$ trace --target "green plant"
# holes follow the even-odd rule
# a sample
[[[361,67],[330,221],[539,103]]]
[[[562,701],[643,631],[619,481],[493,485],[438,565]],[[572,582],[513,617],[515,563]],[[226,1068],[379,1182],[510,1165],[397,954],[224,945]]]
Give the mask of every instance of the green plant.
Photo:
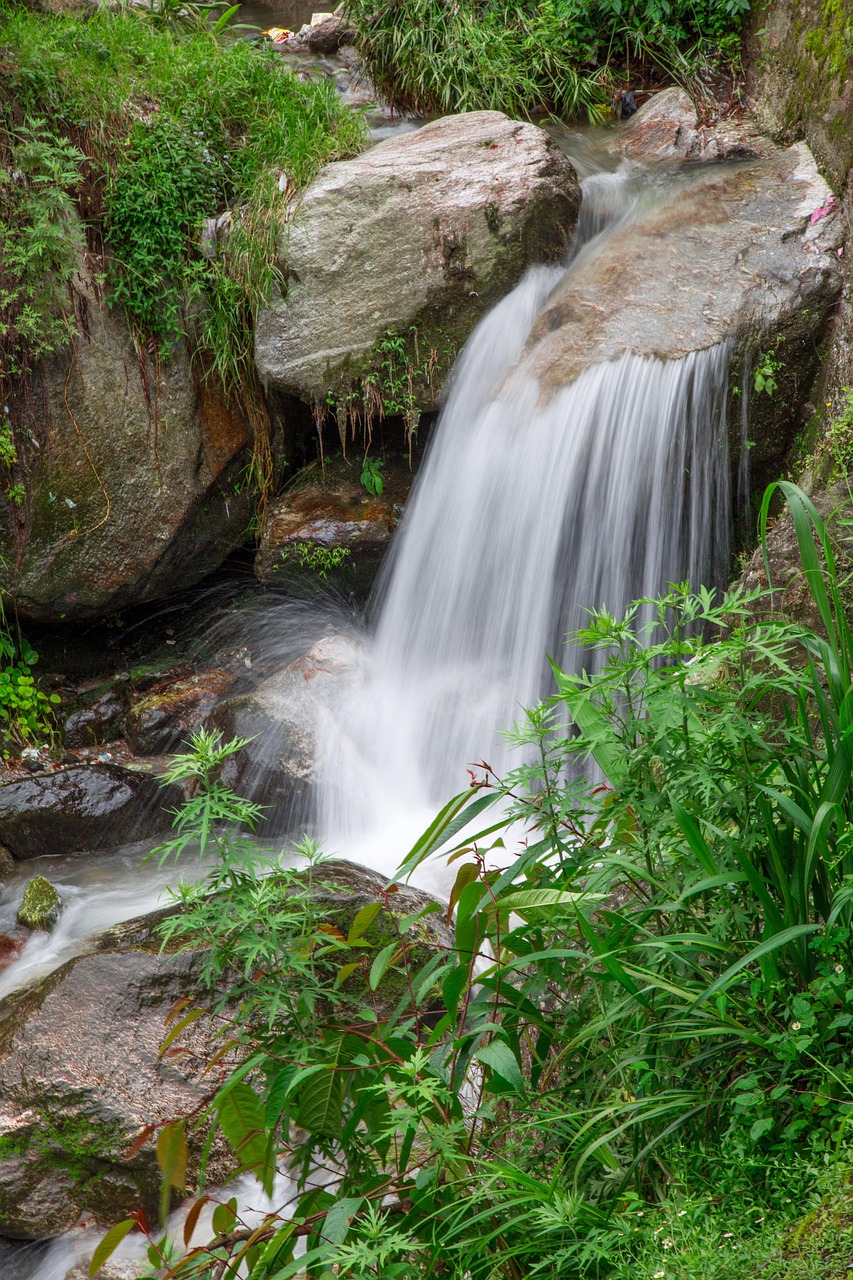
[[[403,874],[439,853],[457,866],[448,912],[452,941],[419,951],[418,933],[438,905],[393,920],[384,938],[369,934],[381,912],[393,911],[393,887],[362,909],[345,932],[279,890],[280,869],[264,877],[231,832],[208,884],[181,893],[185,911],[166,927],[171,938],[201,935],[210,948],[206,972],[214,993],[226,982],[239,1006],[227,1033],[240,1061],[209,1107],[241,1165],[268,1187],[275,1163],[286,1165],[299,1186],[295,1202],[253,1226],[230,1207],[209,1243],[174,1263],[173,1276],[200,1278],[221,1262],[258,1280],[304,1275],[503,1278],[634,1277],[679,1247],[701,1259],[701,1224],[720,1220],[708,1203],[722,1187],[743,1216],[779,1218],[795,1187],[810,1195],[817,1169],[839,1176],[849,1165],[853,944],[852,644],[828,533],[812,504],[795,486],[782,483],[823,634],[778,621],[761,594],[671,586],[662,598],[637,602],[622,619],[597,610],[576,639],[595,659],[595,674],[554,672],[556,691],[512,733],[520,763],[501,779],[485,763],[472,771],[471,786],[448,802],[403,861]],[[213,816],[239,817],[240,803],[223,792],[218,770],[232,747],[202,740],[171,776],[194,770],[202,788],[177,840],[207,842]],[[681,1275],[737,1275],[722,1264]],[[775,486],[764,497],[760,528],[765,531]],[[201,1016],[201,1002],[181,1006],[182,1019]],[[228,993],[216,996],[216,1014],[226,1016]],[[695,1229],[670,1228],[683,1214]]]
[[[299,542],[284,548],[280,554],[280,562],[287,567],[294,567],[312,573],[325,580],[331,572],[341,567],[349,557],[351,553],[348,548],[336,547],[329,547],[313,542]]]
[[[55,741],[56,728],[53,707],[61,702],[57,694],[47,694],[39,688],[32,673],[32,669],[38,661],[38,655],[19,631],[15,637],[8,626],[3,608],[0,603],[0,751],[5,759],[24,745]]]
[[[496,109],[518,116],[541,110],[599,121],[608,115],[610,95],[626,69],[640,63],[656,63],[683,82],[698,79],[696,72],[711,51],[726,50],[729,57],[737,57],[737,33],[741,16],[748,8],[747,0],[646,0],[629,4],[619,0],[548,0],[542,4],[518,0],[463,1],[450,7],[433,0],[404,0],[400,3],[347,0],[346,13],[359,31],[359,44],[373,79],[383,94],[402,109],[438,112]]]
[[[374,496],[381,496],[384,484],[381,472],[383,460],[370,458],[365,454],[360,477],[360,482],[367,492]]]
[[[63,301],[63,291],[78,266],[83,247],[83,238],[71,193],[80,183],[84,156],[68,139],[54,132],[43,118],[31,117],[27,123],[14,126],[5,122],[0,111],[0,380],[25,372],[37,358],[66,342],[73,328]],[[17,457],[5,423],[0,442],[0,460],[9,467]]]
[[[764,393],[771,397],[777,389],[776,375],[784,366],[784,362],[776,358],[775,349],[769,349],[758,354],[753,374],[754,390],[758,393]]]
[[[832,417],[823,439],[818,446],[818,457],[826,456],[829,460],[833,476],[846,477],[853,471],[853,388],[844,387],[841,394],[842,400],[840,413]],[[831,403],[826,406],[831,409]]]

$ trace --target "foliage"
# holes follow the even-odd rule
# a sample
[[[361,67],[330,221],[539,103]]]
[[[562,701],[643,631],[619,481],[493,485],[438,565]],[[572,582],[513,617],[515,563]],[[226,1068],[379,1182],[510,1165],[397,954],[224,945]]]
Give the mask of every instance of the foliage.
[[[38,661],[38,656],[21,633],[14,635],[7,622],[3,608],[0,603],[0,752],[5,759],[26,745],[53,741],[56,730],[53,707],[61,702],[58,695],[45,693],[37,684],[31,670]]]
[[[775,392],[777,387],[776,375],[784,367],[782,361],[777,359],[775,349],[770,349],[759,354],[753,374],[754,388],[757,393],[764,393],[771,397]]]
[[[521,762],[501,779],[484,763],[472,772],[471,787],[448,802],[402,863],[407,874],[440,852],[458,865],[447,922],[455,909],[452,943],[415,956],[425,912],[397,919],[388,939],[370,939],[369,925],[394,902],[392,889],[358,914],[347,934],[322,920],[280,866],[265,876],[230,835],[211,845],[209,791],[223,815],[240,810],[217,778],[228,747],[203,739],[171,776],[194,771],[203,785],[176,840],[197,839],[219,859],[207,886],[181,892],[186,911],[169,926],[171,938],[200,933],[211,945],[207,982],[240,1003],[226,1034],[240,1062],[209,1108],[240,1164],[270,1190],[277,1168],[289,1171],[297,1187],[255,1226],[233,1204],[208,1242],[173,1262],[169,1275],[201,1278],[222,1264],[258,1280],[337,1276],[512,1278],[759,1274],[726,1266],[732,1229],[719,1230],[725,1200],[755,1247],[777,1248],[780,1213],[849,1166],[847,1123],[852,1107],[853,909],[853,646],[826,529],[805,494],[783,483],[822,634],[779,621],[756,593],[671,587],[662,599],[637,602],[622,619],[597,610],[577,639],[597,660],[595,674],[554,673],[557,690],[511,734]],[[807,1263],[790,1275],[822,1276]],[[760,513],[765,531],[772,488]],[[228,1018],[225,995],[214,1010]]]
[[[284,548],[280,556],[281,562],[287,567],[294,567],[312,573],[325,580],[331,572],[341,567],[349,557],[351,553],[348,548],[336,547],[328,547],[315,542],[300,542]]]
[[[360,482],[369,494],[376,497],[381,496],[384,486],[381,470],[383,465],[382,460],[371,458],[365,455],[360,476]]]
[[[617,62],[655,60],[678,78],[686,79],[700,49],[728,40],[738,29],[741,15],[749,8],[748,0],[644,0],[634,4],[621,0],[546,0],[537,4],[529,0],[467,0],[451,5],[438,0],[384,0],[347,0],[346,12],[359,31],[359,45],[379,89],[400,108],[428,113],[497,108],[517,117],[545,109],[563,116],[587,115],[593,122],[608,113]]]
[[[0,103],[0,131],[12,132],[13,104],[31,130],[42,120],[51,120],[53,143],[67,162],[61,187],[76,187],[95,241],[101,236],[108,250],[107,287],[111,300],[124,306],[144,339],[154,338],[168,345],[190,331],[228,386],[240,386],[247,377],[253,315],[274,280],[278,226],[288,200],[329,160],[353,153],[362,145],[363,125],[338,102],[331,84],[297,81],[273,48],[244,41],[220,42],[205,21],[191,22],[191,31],[177,31],[172,18],[179,12],[190,16],[205,6],[156,4],[149,9],[100,6],[90,14],[39,14],[0,0],[0,39],[7,53],[4,63],[5,117]],[[211,260],[200,254],[201,220],[231,210],[232,231]],[[71,175],[71,152],[67,138],[73,138],[86,158],[83,174]]]
[[[70,192],[79,184],[84,156],[68,139],[54,132],[43,119],[33,117],[28,123],[4,131],[0,113],[0,380],[25,372],[32,361],[68,340],[69,327],[62,305],[62,291],[78,266],[84,242]],[[9,467],[17,457],[6,428],[0,440],[0,462]]]
[[[818,460],[828,459],[832,475],[843,478],[853,472],[853,388],[845,387],[842,391],[842,403],[840,413],[832,417],[825,435],[818,448]],[[827,408],[831,408],[831,403],[827,402]]]

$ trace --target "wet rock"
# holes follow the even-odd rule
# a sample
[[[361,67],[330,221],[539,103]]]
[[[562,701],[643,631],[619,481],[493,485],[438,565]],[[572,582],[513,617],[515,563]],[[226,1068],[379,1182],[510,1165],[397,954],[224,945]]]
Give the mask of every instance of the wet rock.
[[[255,563],[255,574],[263,582],[297,578],[309,581],[331,576],[344,584],[370,585],[401,516],[411,481],[411,473],[401,467],[383,472],[384,491],[378,496],[369,495],[355,479],[338,481],[329,488],[317,483],[289,492],[271,504]],[[345,552],[338,566],[330,572],[324,552]]]
[[[171,817],[169,811],[182,801],[182,793],[176,788],[162,788],[153,772],[137,767],[99,763],[62,767],[53,772],[0,785],[0,836],[17,862],[50,854],[67,854],[114,847],[143,838],[155,838],[170,831]]]
[[[252,692],[224,700],[208,718],[207,727],[220,730],[226,739],[240,736],[251,741],[227,762],[222,778],[241,795],[266,807],[261,829],[265,835],[290,832],[306,815],[308,801],[315,779],[316,732],[319,717],[358,679],[363,669],[362,654],[354,642],[339,634],[320,639],[308,652],[256,686]]]
[[[0,934],[0,972],[9,967],[17,958],[24,947],[29,936],[29,931],[23,928],[18,928],[15,932],[8,934]]]
[[[356,36],[355,28],[340,15],[331,13],[323,16],[323,21],[306,24],[287,42],[291,49],[304,49],[316,55],[329,55],[337,53],[342,47],[353,44]]]
[[[659,161],[715,161],[737,157],[754,158],[771,155],[773,144],[757,130],[756,125],[747,119],[727,119],[713,126],[702,126],[692,100],[684,90],[673,87],[654,94],[636,113],[622,111],[621,115],[631,117],[628,123],[615,131],[610,142],[610,151],[626,159],[647,163]]]
[[[256,327],[256,360],[263,382],[324,405],[328,391],[343,399],[372,372],[381,395],[383,375],[375,348],[388,330],[403,336],[413,368],[434,370],[418,378],[414,394],[419,409],[433,408],[442,373],[482,315],[517,282],[528,265],[559,260],[568,246],[577,216],[579,189],[573,168],[543,131],[495,112],[475,112],[436,121],[415,132],[388,140],[352,160],[328,165],[308,188],[280,241],[279,264],[284,274],[285,287],[259,315]]]
[[[94,954],[71,961],[24,995],[7,1003],[0,1026],[0,1045],[5,1052],[0,1070],[0,1234],[27,1240],[59,1234],[86,1212],[105,1225],[140,1207],[156,1220],[159,1178],[155,1152],[150,1143],[133,1155],[126,1150],[145,1126],[197,1106],[211,1086],[199,1077],[217,1042],[216,1032],[200,1027],[186,1043],[193,1054],[159,1063],[157,1055],[165,1033],[164,1019],[172,1003],[192,987],[192,956],[162,956],[132,951]],[[199,1152],[195,1141],[194,1164],[189,1176],[194,1178]]]
[[[4,845],[0,844],[0,883],[16,869],[16,863],[7,847]]]
[[[235,676],[228,672],[216,669],[204,669],[187,678],[174,681],[162,686],[133,702],[126,719],[126,733],[128,743],[134,753],[142,756],[163,754],[178,748],[203,726],[205,719],[216,703],[230,691],[235,682]]]
[[[87,1212],[105,1227],[141,1207],[155,1220],[160,1181],[154,1147],[149,1141],[132,1151],[133,1140],[150,1124],[172,1118],[194,1108],[227,1076],[228,1058],[202,1079],[202,1071],[222,1042],[219,1028],[200,1018],[181,1035],[187,1054],[158,1059],[166,1016],[175,999],[192,991],[198,957],[191,954],[162,955],[153,929],[166,912],[160,911],[128,922],[88,941],[88,953],[71,961],[30,990],[8,999],[0,1009],[0,1235],[25,1240],[60,1234]],[[312,871],[312,890],[325,920],[346,935],[359,909],[370,902],[385,901],[364,939],[377,948],[395,936],[391,914],[405,916],[431,904],[429,896],[403,885],[385,900],[386,880],[371,871],[345,863],[329,863]],[[452,943],[443,913],[429,914],[415,926],[413,962],[422,964],[436,949]],[[231,1160],[219,1146],[208,1169],[208,1185],[226,1176]],[[203,1134],[190,1131],[189,1191],[194,1184]],[[385,995],[389,1008],[403,992],[392,983]]]
[[[802,404],[814,367],[816,343],[842,284],[838,253],[843,229],[834,209],[813,220],[830,202],[831,193],[806,146],[798,144],[767,159],[700,170],[665,202],[613,231],[606,253],[584,258],[556,287],[532,331],[518,374],[539,379],[542,399],[548,402],[585,370],[628,354],[672,360],[726,341],[758,354],[771,348],[780,364],[778,394],[753,398],[750,432],[756,443],[749,455],[753,473],[777,472],[797,424],[790,406]]]
[[[19,616],[49,623],[102,616],[131,605],[155,600],[193,584],[216,567],[242,541],[250,514],[250,498],[237,481],[251,454],[252,430],[245,417],[193,371],[188,343],[178,343],[168,360],[151,359],[134,341],[119,309],[108,309],[93,282],[79,280],[76,308],[87,320],[71,346],[43,360],[30,379],[8,398],[11,424],[26,477],[25,512],[0,494],[0,592],[14,599]]]
[[[124,720],[129,704],[129,691],[126,682],[118,682],[87,705],[75,710],[65,722],[64,741],[67,747],[92,747],[124,737]]]
[[[27,883],[17,914],[17,922],[31,930],[50,932],[59,920],[63,905],[62,899],[55,887],[44,876],[35,876]]]

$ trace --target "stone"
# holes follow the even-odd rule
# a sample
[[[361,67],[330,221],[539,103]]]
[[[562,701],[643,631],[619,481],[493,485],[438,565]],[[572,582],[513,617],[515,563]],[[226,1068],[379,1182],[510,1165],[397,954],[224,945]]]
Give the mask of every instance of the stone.
[[[236,678],[233,674],[219,669],[205,668],[190,676],[161,685],[132,702],[126,721],[127,741],[134,754],[142,756],[160,755],[184,747],[191,735],[201,729],[207,716],[218,701],[232,690]]]
[[[611,153],[625,159],[645,163],[699,161],[718,161],[737,157],[754,158],[772,155],[774,149],[771,141],[763,135],[749,118],[726,118],[713,125],[702,125],[692,100],[682,88],[672,87],[652,95],[636,113],[629,113],[630,121],[614,131],[608,147]]]
[[[155,928],[168,909],[127,922],[87,941],[85,951],[30,989],[9,998],[0,1008],[0,1236],[23,1240],[59,1235],[87,1214],[103,1227],[142,1207],[152,1222],[156,1219],[160,1179],[153,1142],[133,1143],[148,1125],[172,1119],[198,1107],[225,1080],[231,1063],[227,1055],[212,1074],[203,1075],[207,1063],[222,1044],[219,1022],[197,1019],[180,1036],[187,1053],[160,1058],[159,1050],[167,1030],[165,1019],[175,1000],[194,991],[197,953],[161,954]],[[423,892],[402,885],[386,896],[386,880],[372,871],[346,863],[327,863],[311,871],[314,897],[326,922],[346,935],[360,907],[376,901],[384,903],[363,939],[376,949],[395,936],[391,915],[401,917],[428,907],[433,901]],[[423,964],[438,948],[453,944],[443,911],[427,915],[414,926],[413,963]],[[232,1162],[222,1143],[216,1144],[207,1172],[208,1186],[227,1176]],[[189,1130],[188,1192],[194,1187],[204,1132]],[[391,984],[384,996],[389,1010],[403,992]]]
[[[17,912],[17,922],[31,930],[50,932],[58,922],[63,906],[63,902],[56,888],[44,876],[37,876],[29,880],[25,888],[22,900]]]
[[[320,638],[309,651],[259,683],[251,692],[223,700],[208,717],[206,728],[218,729],[227,740],[236,737],[249,739],[246,746],[228,760],[222,774],[223,780],[243,797],[266,806],[260,829],[264,836],[289,833],[306,817],[316,774],[316,739],[318,719],[364,671],[362,653],[352,640],[339,634]]]
[[[97,762],[58,768],[53,772],[0,785],[0,837],[17,862],[47,855],[68,854],[112,848],[144,838],[153,840],[171,831],[171,810],[184,799],[178,787],[162,787],[153,771],[136,766]]]
[[[419,410],[434,408],[442,376],[481,316],[509,291],[531,264],[559,261],[568,249],[577,217],[579,190],[574,169],[547,135],[534,125],[512,121],[499,112],[477,112],[436,120],[417,131],[386,140],[359,157],[327,166],[307,189],[280,240],[278,262],[285,283],[257,318],[255,356],[262,382],[322,406],[330,392],[343,402],[372,373],[382,394],[376,349],[387,333],[397,334],[406,344],[412,368],[432,371],[418,379],[413,395]]]
[[[9,850],[5,845],[0,844],[0,883],[16,870],[16,863]]]
[[[256,576],[263,583],[297,579],[309,583],[328,578],[343,585],[370,587],[401,517],[411,482],[411,473],[403,466],[388,466],[383,471],[383,493],[377,496],[369,494],[355,477],[333,478],[329,484],[311,483],[286,493],[270,505],[254,567]],[[315,564],[311,558],[317,547],[322,551],[347,553],[337,568],[324,571],[322,559]]]
[[[304,49],[311,53],[319,55],[329,55],[337,53],[342,47],[353,44],[356,36],[355,28],[341,15],[332,13],[314,15],[310,24],[305,24],[288,42],[289,49]]]
[[[71,748],[96,746],[122,738],[124,734],[124,720],[129,704],[129,690],[126,682],[117,682],[87,705],[77,708],[66,720],[63,740],[66,746]]]
[[[97,617],[169,595],[202,579],[242,542],[250,519],[250,496],[239,482],[252,450],[252,430],[245,417],[193,368],[188,343],[178,343],[169,357],[155,360],[136,345],[119,310],[110,310],[91,281],[78,280],[76,306],[86,321],[70,346],[41,361],[30,380],[8,397],[11,425],[27,479],[25,504],[21,507],[0,494],[0,593],[14,601],[18,616],[44,623]]]
[[[754,476],[778,474],[794,428],[790,406],[803,403],[815,367],[816,343],[842,286],[838,253],[843,228],[834,210],[812,221],[832,196],[805,144],[798,144],[771,157],[736,165],[704,167],[663,203],[616,227],[609,237],[607,253],[583,257],[555,288],[534,327],[515,377],[536,377],[545,403],[588,368],[629,354],[671,360],[726,342],[756,353],[772,347],[781,363],[778,394],[753,397],[750,460]]]

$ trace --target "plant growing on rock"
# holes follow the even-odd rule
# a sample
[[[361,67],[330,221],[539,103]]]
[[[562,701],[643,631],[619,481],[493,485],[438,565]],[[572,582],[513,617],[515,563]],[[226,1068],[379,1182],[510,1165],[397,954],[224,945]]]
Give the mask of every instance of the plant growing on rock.
[[[273,888],[265,881],[250,921],[245,897],[203,907],[218,980],[231,973],[253,1012],[240,1043],[244,1058],[212,1106],[244,1169],[269,1188],[279,1167],[296,1185],[255,1225],[234,1204],[213,1238],[173,1263],[170,1274],[187,1280],[242,1266],[251,1280],[282,1280],[308,1274],[350,1277],[626,1277],[660,1270],[662,1251],[696,1250],[697,1233],[721,1230],[707,1202],[709,1177],[772,1217],[790,1186],[813,1186],[815,1167],[850,1162],[844,1126],[853,1098],[850,1058],[853,877],[850,700],[853,647],[826,529],[805,494],[783,484],[824,636],[759,615],[761,597],[735,589],[722,598],[681,585],[617,618],[596,611],[577,640],[600,658],[596,675],[554,672],[556,691],[513,732],[521,763],[503,779],[481,763],[468,789],[448,802],[402,863],[406,874],[439,852],[458,866],[446,919],[455,911],[452,942],[415,961],[413,934],[429,914],[398,918],[388,941],[370,942],[367,929],[393,900],[393,886],[342,930],[322,926],[299,908],[279,926]],[[715,1266],[688,1274],[732,1276]],[[392,976],[394,1000],[381,1001]]]

